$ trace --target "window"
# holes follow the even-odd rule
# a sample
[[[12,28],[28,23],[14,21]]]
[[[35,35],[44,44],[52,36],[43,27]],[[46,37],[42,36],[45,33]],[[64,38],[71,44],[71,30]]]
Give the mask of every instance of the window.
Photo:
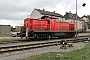
[[[58,19],[53,19],[54,22],[58,22]]]

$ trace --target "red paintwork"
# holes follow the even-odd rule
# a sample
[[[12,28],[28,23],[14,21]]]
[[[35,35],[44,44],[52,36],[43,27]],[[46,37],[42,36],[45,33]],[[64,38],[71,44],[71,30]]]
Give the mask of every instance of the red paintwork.
[[[28,26],[28,30],[48,30],[48,20],[44,20],[32,19],[28,18],[24,20],[24,27],[26,30],[26,25],[28,25],[27,28]],[[29,23],[25,24],[26,20],[28,22]]]
[[[71,30],[75,30],[76,28],[74,27],[76,27],[74,23],[64,22],[59,22],[52,19],[48,20],[44,19],[43,20],[37,19],[26,18],[24,21],[24,28],[25,30],[27,26],[28,30],[47,30],[56,31],[60,30],[64,31],[68,30],[67,31]],[[26,24],[26,22],[27,22],[27,23]]]

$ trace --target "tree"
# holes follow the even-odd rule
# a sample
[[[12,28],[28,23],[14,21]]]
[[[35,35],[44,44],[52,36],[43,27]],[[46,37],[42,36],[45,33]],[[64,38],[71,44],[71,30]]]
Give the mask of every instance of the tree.
[[[15,30],[16,28],[11,27],[11,31],[14,32],[15,32]]]

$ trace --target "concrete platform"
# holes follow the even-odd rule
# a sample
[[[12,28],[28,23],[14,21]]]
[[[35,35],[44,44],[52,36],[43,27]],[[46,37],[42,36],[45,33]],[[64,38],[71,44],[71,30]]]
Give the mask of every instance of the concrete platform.
[[[14,41],[21,40],[25,40],[25,38],[21,39],[20,37],[0,37],[0,42],[7,41],[5,42],[9,41],[13,41],[16,40]]]

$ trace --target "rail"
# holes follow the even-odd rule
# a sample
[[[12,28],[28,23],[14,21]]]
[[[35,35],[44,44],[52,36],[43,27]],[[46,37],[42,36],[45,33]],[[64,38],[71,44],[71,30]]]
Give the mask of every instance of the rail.
[[[41,48],[51,46],[55,46],[60,45],[60,42],[62,41],[51,41],[47,42],[37,43],[28,44],[22,45],[8,46],[0,47],[0,54],[2,54],[5,53],[3,54],[7,53],[12,52],[25,50],[32,49]],[[67,43],[75,43],[80,42],[89,41],[88,38],[81,38],[80,40],[80,38],[76,40],[67,40]]]

